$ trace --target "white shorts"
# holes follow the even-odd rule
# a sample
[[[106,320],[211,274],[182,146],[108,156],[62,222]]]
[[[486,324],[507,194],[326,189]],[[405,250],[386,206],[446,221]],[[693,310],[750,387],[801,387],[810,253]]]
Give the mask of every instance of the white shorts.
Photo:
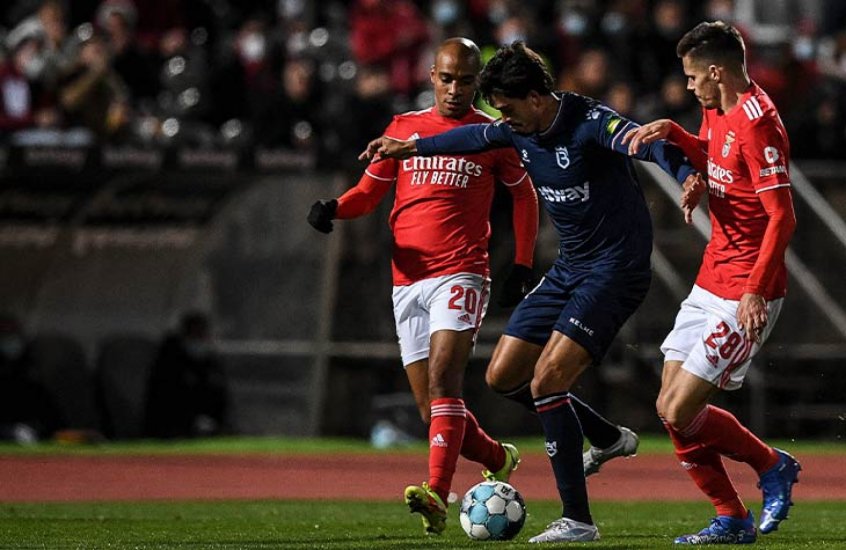
[[[430,335],[439,330],[451,330],[458,331],[473,330],[475,335],[479,328],[488,306],[490,286],[490,280],[482,276],[469,273],[459,273],[417,281],[410,285],[393,287],[394,317],[404,366],[429,357]]]
[[[681,361],[685,370],[723,390],[735,390],[740,388],[752,359],[769,336],[778,318],[783,302],[783,297],[767,302],[768,321],[758,343],[753,343],[738,326],[737,313],[739,301],[723,299],[700,287],[694,286],[690,294],[682,303],[673,328],[660,347],[666,361]]]

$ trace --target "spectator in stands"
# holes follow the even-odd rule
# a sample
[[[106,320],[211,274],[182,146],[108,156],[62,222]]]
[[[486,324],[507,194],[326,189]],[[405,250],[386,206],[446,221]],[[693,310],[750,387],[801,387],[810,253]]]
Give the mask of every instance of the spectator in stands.
[[[60,119],[56,109],[51,107],[46,95],[41,88],[31,82],[40,67],[39,57],[43,44],[43,34],[31,26],[31,32],[12,32],[7,39],[9,50],[8,56],[4,60],[0,60],[0,130],[5,133],[32,127],[48,127],[56,125]]]
[[[824,37],[820,41],[817,56],[818,67],[822,75],[835,81],[842,86],[846,86],[846,28],[831,36]]]
[[[75,66],[71,73],[60,81],[58,93],[59,102],[64,111],[71,126],[80,126],[90,130],[101,140],[117,138],[127,127],[130,114],[126,84],[114,70],[111,64],[111,58],[102,35],[92,32],[83,38]]]
[[[634,60],[638,64],[637,71],[641,80],[640,84],[642,89],[658,89],[666,76],[673,74],[678,74],[680,64],[678,59],[675,55],[675,45],[689,26],[687,20],[684,4],[679,0],[659,0],[652,9],[650,25],[644,27],[637,39],[636,44],[638,54]]]
[[[604,98],[604,102],[612,109],[628,118],[635,120],[640,120],[636,111],[636,103],[634,90],[630,84],[626,81],[615,81],[610,84],[608,91]]]
[[[379,135],[389,123],[394,112],[391,93],[390,74],[381,66],[361,66],[357,72],[353,94],[346,99],[341,112],[336,115],[344,117],[345,124],[337,125],[332,129],[336,134],[335,141],[342,145],[336,156],[341,167],[353,173],[361,172],[361,165],[356,152],[365,147],[370,136]]]
[[[572,70],[564,70],[559,76],[558,89],[563,89],[587,96],[600,98],[604,97],[609,87],[610,62],[605,51],[599,48],[587,49]]]
[[[641,121],[652,120],[663,117],[671,118],[688,131],[693,132],[698,129],[701,118],[701,109],[691,94],[687,91],[685,77],[677,75],[668,75],[663,81],[658,95],[651,94],[637,104],[637,113],[636,120]]]
[[[140,49],[135,36],[135,28],[137,16],[134,5],[128,2],[116,3],[112,1],[105,1],[98,9],[96,17],[97,25],[104,32],[112,57],[112,65],[115,71],[126,84],[133,101],[143,98],[154,98],[157,94],[159,89],[155,65],[152,58]]]
[[[145,436],[160,438],[175,438],[217,435],[225,431],[228,402],[227,382],[223,368],[214,353],[210,322],[207,316],[197,311],[184,314],[177,332],[167,335],[163,341],[151,370],[147,390],[145,412]]]
[[[11,440],[23,443],[32,443],[52,436],[64,424],[61,415],[49,392],[32,377],[31,361],[25,336],[19,321],[15,316],[4,314],[0,316],[0,440]]]
[[[58,0],[43,0],[36,12],[23,20],[11,31],[10,36],[18,34],[37,34],[41,39],[41,46],[32,61],[27,75],[33,83],[41,85],[47,89],[53,89],[59,76],[68,70],[76,54],[75,45],[68,35],[64,5]]]
[[[428,84],[428,66],[423,66],[421,59],[429,40],[429,32],[427,20],[411,0],[356,0],[349,10],[350,38],[351,47],[354,58],[360,65],[382,65],[389,71],[391,88],[395,93],[410,97],[424,81]]]
[[[273,74],[274,64],[277,60],[272,57],[264,18],[257,16],[245,20],[239,28],[224,61],[212,77],[211,88],[214,95],[214,107],[209,120],[212,124],[219,125],[231,119],[250,120],[256,115],[256,107],[264,103],[267,97],[274,92],[275,80]]]
[[[315,151],[319,145],[321,99],[315,84],[315,67],[311,60],[304,58],[287,61],[280,72],[279,91],[269,95],[268,99],[253,121],[255,142],[258,146],[281,147],[306,151]]]

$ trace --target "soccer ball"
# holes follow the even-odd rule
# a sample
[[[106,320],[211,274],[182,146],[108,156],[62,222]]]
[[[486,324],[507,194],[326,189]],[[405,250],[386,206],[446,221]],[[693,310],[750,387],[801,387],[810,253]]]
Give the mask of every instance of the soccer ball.
[[[463,529],[472,540],[509,540],[517,535],[525,522],[526,513],[524,501],[519,492],[512,486],[506,483],[497,481],[486,481],[473,486],[463,497],[460,510],[460,522]]]

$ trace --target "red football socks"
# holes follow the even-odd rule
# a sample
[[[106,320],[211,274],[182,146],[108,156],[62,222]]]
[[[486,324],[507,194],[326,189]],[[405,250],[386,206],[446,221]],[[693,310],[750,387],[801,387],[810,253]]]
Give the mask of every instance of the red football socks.
[[[737,461],[749,464],[759,475],[773,467],[777,462],[779,458],[774,449],[763,442],[754,434],[740,423],[734,415],[728,411],[709,404],[683,432],[702,444],[725,456]]]
[[[720,453],[699,442],[694,436],[683,435],[665,423],[666,428],[675,447],[675,453],[682,466],[698,487],[711,501],[718,515],[746,518],[747,511],[724,467]]]
[[[505,462],[505,451],[499,443],[491,438],[481,427],[472,412],[468,408],[466,411],[466,423],[460,455],[471,461],[479,463],[483,465],[492,472],[496,472],[504,466]]]
[[[429,453],[429,487],[439,495],[446,505],[459,454],[465,437],[466,411],[463,400],[459,398],[440,398],[431,401],[431,421],[429,429],[430,446]]]

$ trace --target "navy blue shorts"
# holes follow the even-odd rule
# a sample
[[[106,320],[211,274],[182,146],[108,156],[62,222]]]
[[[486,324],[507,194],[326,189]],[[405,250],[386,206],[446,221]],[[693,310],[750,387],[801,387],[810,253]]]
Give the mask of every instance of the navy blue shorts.
[[[554,330],[561,332],[585,348],[591,355],[595,363],[599,363],[606,353],[618,331],[644,300],[651,282],[651,270],[606,271],[598,269],[594,271],[574,273],[556,264],[547,272],[540,284],[515,308],[503,333],[542,346],[546,344]]]

